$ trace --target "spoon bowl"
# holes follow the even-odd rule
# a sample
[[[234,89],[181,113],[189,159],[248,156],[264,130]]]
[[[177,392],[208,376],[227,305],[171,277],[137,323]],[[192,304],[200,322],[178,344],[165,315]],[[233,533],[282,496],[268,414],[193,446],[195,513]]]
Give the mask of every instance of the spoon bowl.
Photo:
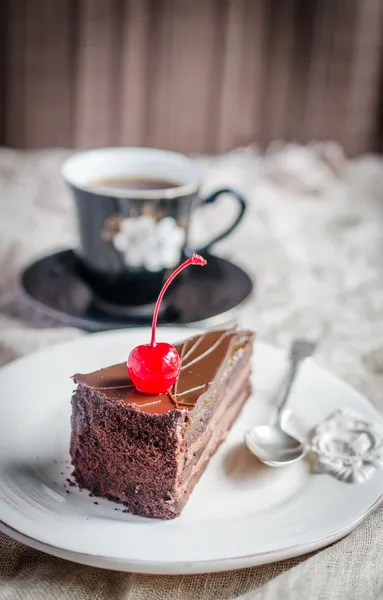
[[[285,466],[302,458],[305,453],[305,446],[301,441],[289,435],[278,426],[262,425],[255,427],[247,432],[245,438],[246,444],[252,453],[261,461],[270,466]]]

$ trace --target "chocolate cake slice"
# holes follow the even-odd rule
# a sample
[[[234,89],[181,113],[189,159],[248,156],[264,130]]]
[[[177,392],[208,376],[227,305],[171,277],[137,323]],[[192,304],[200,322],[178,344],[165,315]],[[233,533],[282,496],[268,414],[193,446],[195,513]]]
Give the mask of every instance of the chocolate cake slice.
[[[210,459],[226,436],[251,391],[249,380],[253,337],[252,332],[230,329],[209,331],[176,345],[181,361],[180,377],[168,393],[159,395],[146,395],[136,390],[128,376],[125,362],[85,375],[77,374],[73,377],[78,386],[72,397],[72,432],[70,449],[75,477],[80,486],[88,488],[93,494],[122,502],[131,513],[142,516],[169,519],[179,516],[192,490],[204,471]]]

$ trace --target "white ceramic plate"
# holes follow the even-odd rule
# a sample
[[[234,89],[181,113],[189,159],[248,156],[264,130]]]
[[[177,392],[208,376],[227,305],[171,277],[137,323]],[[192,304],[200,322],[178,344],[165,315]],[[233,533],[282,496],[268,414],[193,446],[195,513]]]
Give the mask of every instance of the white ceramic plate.
[[[379,502],[383,484],[383,473],[379,472],[370,480],[360,485],[343,484],[327,475],[313,475],[304,461],[282,469],[266,468],[256,461],[243,445],[243,436],[247,428],[270,417],[274,393],[286,367],[286,357],[282,352],[257,342],[254,360],[254,393],[247,403],[225,442],[213,458],[193,493],[181,517],[172,521],[150,520],[129,515],[114,503],[89,496],[87,491],[68,486],[66,480],[69,476],[70,398],[73,386],[70,376],[77,371],[85,372],[126,359],[131,348],[149,338],[149,331],[141,329],[96,334],[23,358],[0,370],[0,528],[10,536],[33,547],[64,558],[99,567],[150,573],[198,573],[240,568],[288,558],[328,545],[350,532]],[[292,426],[305,432],[337,408],[350,407],[376,423],[381,418],[368,401],[347,385],[308,361],[302,370],[293,391],[291,407],[299,418]],[[174,341],[192,335],[191,329],[161,329],[160,339]]]

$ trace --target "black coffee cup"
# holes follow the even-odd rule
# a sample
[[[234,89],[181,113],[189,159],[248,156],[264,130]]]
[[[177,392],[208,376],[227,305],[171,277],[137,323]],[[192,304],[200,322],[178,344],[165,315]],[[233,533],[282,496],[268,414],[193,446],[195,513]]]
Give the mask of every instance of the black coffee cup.
[[[158,149],[121,147],[96,149],[75,154],[66,160],[62,167],[62,175],[74,193],[78,219],[80,243],[76,251],[80,275],[91,288],[100,303],[129,314],[144,314],[147,307],[155,301],[163,283],[166,272],[176,267],[182,259],[193,251],[203,254],[215,243],[230,234],[242,220],[246,207],[245,201],[241,194],[231,189],[219,189],[205,199],[200,197],[201,172],[195,162],[182,154]],[[215,237],[202,248],[190,249],[188,241],[189,224],[193,209],[214,202],[223,194],[230,194],[238,204],[238,213],[234,221],[226,230]]]

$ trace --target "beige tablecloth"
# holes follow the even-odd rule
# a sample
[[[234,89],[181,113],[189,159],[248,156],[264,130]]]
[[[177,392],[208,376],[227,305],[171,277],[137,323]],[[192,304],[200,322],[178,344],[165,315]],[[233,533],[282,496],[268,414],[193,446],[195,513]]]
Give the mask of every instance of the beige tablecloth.
[[[352,383],[383,411],[383,164],[378,158],[367,157],[345,164],[336,152],[319,158],[313,150],[294,148],[265,160],[252,148],[237,151],[228,156],[201,160],[207,171],[207,189],[221,183],[239,185],[249,196],[249,209],[246,221],[231,237],[217,246],[216,252],[233,258],[257,277],[257,295],[241,312],[240,322],[256,329],[261,339],[285,347],[295,335],[302,334],[323,339],[316,360]],[[0,600],[21,599],[132,600],[145,599],[228,599],[241,597],[260,600],[289,599],[325,599],[329,598],[371,600],[383,597],[383,509],[379,509],[343,541],[312,555],[265,566],[227,573],[196,576],[151,576],[110,572],[73,564],[30,549],[0,534]],[[16,281],[19,270],[33,258],[53,248],[74,245],[76,236],[71,201],[59,178],[59,165],[66,151],[23,153],[3,149],[0,153],[0,361],[4,363],[39,347],[83,334],[77,331],[49,325],[23,306],[17,296]],[[195,216],[193,227],[194,240],[206,238],[230,218],[232,207],[228,198],[219,207],[209,207]]]

